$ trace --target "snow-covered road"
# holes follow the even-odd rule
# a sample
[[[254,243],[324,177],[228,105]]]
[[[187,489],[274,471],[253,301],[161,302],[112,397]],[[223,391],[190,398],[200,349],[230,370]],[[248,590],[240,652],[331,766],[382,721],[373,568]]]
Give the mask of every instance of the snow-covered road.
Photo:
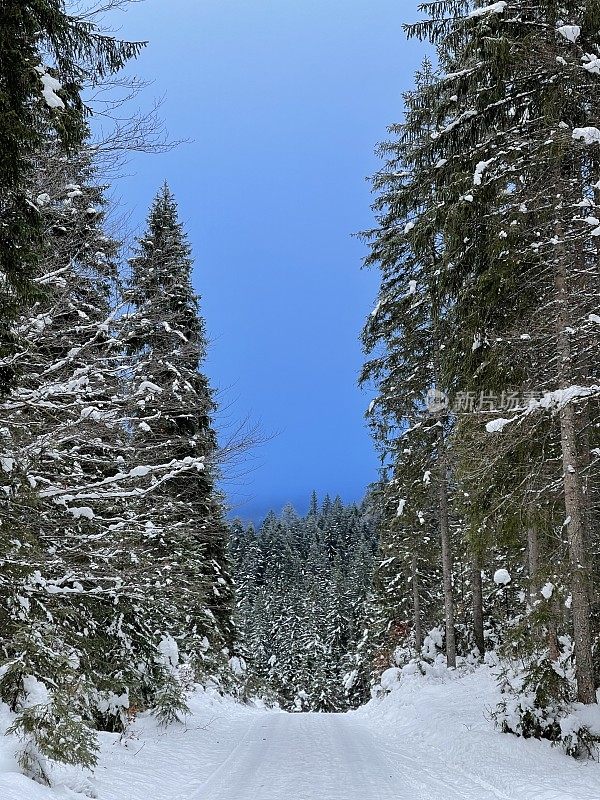
[[[357,718],[342,714],[264,714],[255,719],[246,736],[226,760],[199,788],[195,800],[398,800],[400,786],[387,761],[382,757],[372,733]]]
[[[18,744],[13,737],[0,737],[0,800],[78,800],[89,795],[104,800],[600,800],[600,764],[592,760],[578,762],[542,741],[521,739],[500,733],[490,720],[490,711],[499,699],[493,671],[482,667],[466,674],[438,669],[426,677],[405,675],[389,695],[373,701],[357,711],[344,714],[291,714],[236,703],[230,698],[199,689],[189,698],[191,713],[184,723],[161,728],[149,713],[141,714],[125,735],[100,733],[101,753],[95,776],[86,776],[79,770],[65,769],[64,783],[51,790],[32,782],[20,774],[14,756]],[[3,710],[0,706],[0,730]]]
[[[148,714],[139,719],[129,739],[103,733],[103,752],[96,778],[96,795],[102,800],[600,800],[600,765],[592,761],[576,762],[545,742],[521,739],[500,733],[489,720],[489,710],[497,701],[496,683],[490,671],[484,668],[461,677],[447,673],[427,679],[406,677],[391,695],[348,714],[291,714],[242,706],[226,698],[199,692],[190,699],[192,714],[184,726],[173,726],[163,731]]]
[[[260,714],[250,725],[245,736],[228,757],[190,796],[192,800],[599,800],[600,784],[596,769],[588,770],[555,751],[551,753],[552,769],[544,774],[544,766],[529,762],[526,743],[513,737],[499,737],[499,744],[517,745],[508,772],[501,753],[487,752],[490,769],[485,770],[476,762],[470,762],[455,741],[448,741],[448,748],[437,748],[432,740],[409,736],[401,742],[391,738],[385,728],[379,731],[356,714]],[[561,764],[567,772],[577,773],[576,784],[570,783],[560,771]]]

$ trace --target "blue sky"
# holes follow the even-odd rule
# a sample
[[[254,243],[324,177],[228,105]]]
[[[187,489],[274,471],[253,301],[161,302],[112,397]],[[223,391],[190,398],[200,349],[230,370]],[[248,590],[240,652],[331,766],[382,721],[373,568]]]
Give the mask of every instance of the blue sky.
[[[235,513],[246,518],[257,518],[289,501],[303,511],[311,489],[357,501],[377,474],[377,460],[363,417],[371,397],[356,386],[362,358],[358,335],[377,291],[377,276],[360,270],[366,247],[351,235],[372,224],[370,187],[365,180],[378,166],[373,147],[386,136],[386,126],[401,117],[401,98],[423,56],[423,46],[405,40],[400,24],[418,17],[414,0],[148,0],[117,17],[123,35],[151,42],[135,68],[142,77],[155,81],[139,101],[148,107],[154,97],[166,97],[161,111],[172,138],[192,140],[166,155],[136,156],[114,190],[131,214],[129,225],[140,226],[157,187],[167,178],[176,196],[196,257],[195,279],[212,344],[206,369],[223,407],[218,423],[225,437],[246,416],[270,437],[241,464],[229,469],[225,487]]]

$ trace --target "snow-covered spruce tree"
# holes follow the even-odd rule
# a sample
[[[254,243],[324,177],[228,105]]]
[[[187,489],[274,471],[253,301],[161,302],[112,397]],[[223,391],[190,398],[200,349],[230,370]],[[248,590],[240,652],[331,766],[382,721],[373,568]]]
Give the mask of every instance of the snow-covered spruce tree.
[[[138,707],[149,689],[155,692],[170,678],[151,630],[147,627],[139,568],[139,522],[128,510],[127,498],[136,492],[136,477],[122,473],[127,447],[126,405],[118,390],[122,359],[114,328],[118,243],[105,234],[105,200],[88,153],[83,150],[67,159],[50,143],[36,158],[37,204],[42,213],[44,246],[35,280],[44,290],[15,323],[20,345],[13,358],[23,378],[3,405],[2,464],[11,488],[1,506],[4,562],[2,596],[5,669],[0,685],[2,697],[18,714],[14,728],[26,739],[21,761],[29,774],[49,781],[52,760],[92,764],[95,756],[92,727],[122,728],[129,705]]]
[[[21,762],[28,772],[39,779],[49,780],[45,759],[91,764],[95,758],[91,726],[94,712],[95,687],[91,674],[99,663],[98,655],[90,659],[99,640],[98,624],[113,603],[116,578],[97,544],[103,533],[90,507],[71,502],[67,487],[104,478],[102,464],[113,463],[98,435],[104,426],[84,411],[106,405],[114,387],[113,364],[107,369],[110,350],[109,322],[116,269],[116,244],[104,235],[101,189],[90,184],[91,168],[85,156],[66,159],[51,140],[37,156],[34,174],[45,245],[40,254],[35,282],[43,288],[38,299],[16,322],[20,346],[14,359],[23,378],[3,406],[3,450],[13,488],[3,504],[3,531],[14,531],[8,546],[2,607],[7,619],[6,666],[1,683],[2,698],[19,712],[14,727],[26,740]]]
[[[420,659],[426,633],[443,619],[443,601],[440,589],[442,583],[440,546],[435,521],[429,512],[430,502],[426,486],[424,493],[421,475],[409,481],[405,464],[398,464],[394,473],[395,477],[382,482],[379,498],[381,505],[380,546],[374,578],[374,595],[370,604],[370,614],[379,620],[369,634],[377,640],[371,680],[377,684],[380,673],[406,654]],[[403,502],[417,497],[420,493],[419,514],[404,513]],[[403,514],[397,515],[400,507]]]
[[[42,243],[43,220],[34,200],[32,166],[37,153],[44,147],[49,129],[57,136],[57,144],[65,153],[79,148],[87,133],[85,121],[88,112],[81,98],[81,87],[118,71],[141,50],[142,44],[122,42],[103,34],[89,16],[85,18],[68,13],[65,0],[7,0],[0,9],[0,270],[0,358],[0,390],[11,384],[15,371],[9,356],[17,341],[11,323],[19,313],[20,304],[40,288],[33,281]]]
[[[427,102],[438,113],[437,129],[424,150],[438,165],[436,192],[441,200],[435,226],[446,237],[441,282],[451,312],[452,330],[460,332],[446,343],[459,387],[472,382],[522,398],[510,407],[509,418],[519,425],[496,420],[488,425],[499,441],[468,456],[473,476],[490,452],[489,470],[480,470],[479,478],[492,486],[510,486],[508,495],[488,493],[493,507],[483,510],[484,519],[506,528],[522,517],[521,542],[527,541],[530,591],[535,586],[544,600],[535,598],[527,612],[529,630],[548,632],[542,650],[530,657],[530,669],[508,687],[515,701],[503,718],[515,732],[562,740],[570,753],[585,749],[585,729],[576,726],[565,737],[558,722],[574,692],[556,685],[560,625],[567,621],[574,631],[577,698],[587,703],[595,700],[591,646],[590,577],[597,490],[594,452],[597,408],[597,381],[594,369],[598,347],[594,308],[598,306],[597,277],[596,227],[597,136],[597,3],[496,3],[488,6],[464,2],[424,3],[432,19],[409,28],[409,32],[436,42],[444,75],[429,88]],[[524,501],[524,514],[515,514],[510,506]],[[560,610],[560,597],[567,594],[567,614]],[[545,543],[558,539],[563,542],[550,550]],[[539,638],[525,634],[528,645]]]
[[[260,686],[265,686],[265,673],[257,674],[265,661],[260,650],[261,637],[259,633],[263,625],[262,616],[257,613],[257,597],[258,591],[257,582],[262,571],[261,566],[262,552],[258,542],[254,525],[250,524],[247,529],[241,519],[234,519],[230,525],[229,552],[234,578],[234,602],[233,625],[236,636],[234,658],[238,657],[240,667],[245,670],[245,675],[239,687],[239,696],[245,699],[253,695],[258,696]]]
[[[227,653],[232,644],[232,592],[228,556],[228,531],[221,497],[216,488],[218,447],[212,421],[216,406],[206,377],[199,371],[207,351],[204,324],[198,313],[198,301],[191,284],[192,261],[190,248],[179,219],[175,199],[166,185],[158,193],[149,212],[147,228],[131,261],[131,280],[126,294],[131,308],[123,323],[123,339],[129,358],[128,389],[131,400],[131,448],[134,467],[142,476],[153,463],[186,462],[194,467],[184,473],[166,474],[156,483],[150,474],[147,486],[154,496],[150,507],[140,498],[140,512],[146,514],[146,555],[154,564],[145,589],[154,606],[153,625],[172,634],[200,677],[222,679],[226,673]]]
[[[373,188],[379,194],[374,206],[378,216],[376,229],[365,234],[372,250],[366,261],[368,266],[377,265],[381,271],[381,284],[376,308],[368,319],[363,332],[365,352],[372,356],[363,369],[361,380],[375,382],[377,395],[369,410],[372,427],[382,450],[385,468],[391,467],[392,479],[390,485],[397,497],[396,512],[400,524],[391,524],[391,529],[401,534],[406,520],[413,533],[421,527],[428,542],[432,526],[439,530],[443,578],[447,660],[450,667],[456,665],[455,619],[449,488],[450,467],[447,450],[447,438],[451,423],[445,402],[447,387],[444,381],[443,359],[447,310],[440,294],[439,277],[444,243],[433,225],[437,201],[434,191],[436,162],[420,152],[433,127],[431,111],[423,101],[427,88],[435,79],[430,63],[426,61],[417,76],[415,90],[405,94],[405,122],[390,128],[395,138],[379,147],[386,164],[373,178]],[[421,537],[404,536],[405,555],[412,567],[414,629],[419,640],[418,554]],[[383,552],[384,561],[392,556]],[[384,505],[389,509],[389,496]]]
[[[505,274],[517,277],[526,294],[534,292],[538,301],[521,319],[519,364],[527,357],[531,363],[530,386],[546,398],[536,409],[555,414],[562,455],[562,485],[568,540],[578,699],[586,703],[595,702],[591,646],[589,583],[589,485],[594,486],[593,467],[589,453],[589,424],[596,410],[593,364],[598,341],[592,320],[598,299],[596,292],[598,264],[594,237],[595,184],[598,179],[598,80],[597,60],[599,3],[591,2],[509,2],[470,9],[469,3],[425,3],[433,19],[412,28],[411,32],[437,40],[443,60],[453,69],[443,96],[456,99],[454,119],[437,133],[444,151],[464,162],[465,153],[470,157],[474,176],[471,197],[493,188],[498,198],[497,207],[506,224],[497,232],[506,242]],[[451,181],[451,157],[445,168]],[[460,287],[463,276],[454,278]]]
[[[457,467],[469,498],[466,510],[467,539],[474,558],[472,574],[474,619],[479,649],[482,642],[483,616],[481,604],[480,568],[507,550],[507,533],[514,555],[526,547],[526,530],[534,533],[540,520],[549,518],[546,507],[556,493],[540,478],[547,470],[543,463],[552,458],[551,431],[522,429],[510,453],[487,440],[484,427],[494,406],[494,397],[508,404],[531,392],[530,361],[524,348],[513,346],[528,339],[523,332],[523,320],[535,312],[538,292],[522,283],[521,274],[510,262],[507,238],[519,235],[521,219],[513,220],[507,235],[505,213],[508,202],[499,185],[487,181],[486,170],[492,165],[480,155],[481,142],[495,134],[484,128],[485,114],[470,107],[473,97],[465,98],[464,86],[474,77],[473,65],[481,65],[481,57],[465,30],[460,38],[452,28],[444,40],[442,22],[433,32],[440,40],[440,60],[446,72],[428,86],[423,102],[435,111],[437,127],[429,141],[423,141],[422,157],[436,160],[436,191],[439,201],[432,225],[444,238],[443,261],[440,265],[441,294],[447,299],[449,335],[446,339],[444,357],[445,381],[459,421],[451,439],[458,461]],[[432,13],[456,13],[457,25],[474,26],[487,14],[468,15],[468,3],[431,6]],[[504,90],[502,83],[476,84],[474,106],[484,97],[485,102],[498,101]],[[495,541],[499,545],[495,554],[488,549]]]

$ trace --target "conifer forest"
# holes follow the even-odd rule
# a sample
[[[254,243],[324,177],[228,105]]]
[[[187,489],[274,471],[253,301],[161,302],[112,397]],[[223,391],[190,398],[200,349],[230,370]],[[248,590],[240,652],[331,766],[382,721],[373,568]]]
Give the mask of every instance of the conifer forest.
[[[143,101],[147,75],[132,77],[151,43],[123,34],[112,18],[138,1],[0,0],[0,800],[315,800],[542,800],[593,800],[600,790],[600,0],[428,0],[400,3],[397,48],[414,47],[420,64],[414,74],[379,74],[401,100],[379,124],[387,134],[377,146],[364,231],[348,230],[364,256],[344,269],[371,275],[379,291],[360,300],[362,368],[344,391],[360,392],[366,412],[353,423],[370,434],[376,467],[356,497],[344,494],[332,463],[329,483],[294,504],[268,496],[260,514],[251,516],[230,492],[228,477],[262,451],[272,434],[240,423],[231,434],[222,421],[228,397],[212,374],[213,325],[230,337],[236,330],[223,297],[219,324],[204,314],[202,246],[189,233],[199,211],[178,201],[170,176],[157,171],[143,226],[132,225],[121,186],[137,182],[130,158],[149,159],[185,146],[164,132],[161,109]],[[232,186],[230,237],[236,237],[237,188]],[[347,301],[342,293],[329,301],[334,323]],[[286,252],[278,253],[280,281],[286,281]],[[371,6],[370,26],[386,26]],[[303,308],[305,330],[312,326],[311,309]],[[228,291],[243,291],[232,273]]]

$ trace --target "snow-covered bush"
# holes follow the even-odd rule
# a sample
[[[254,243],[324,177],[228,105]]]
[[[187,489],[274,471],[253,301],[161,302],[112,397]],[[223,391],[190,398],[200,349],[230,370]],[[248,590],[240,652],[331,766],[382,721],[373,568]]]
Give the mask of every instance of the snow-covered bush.
[[[390,667],[381,675],[380,684],[382,689],[387,692],[393,691],[397,687],[401,680],[402,672],[398,667]]]
[[[5,698],[11,694],[16,715],[7,733],[15,733],[22,743],[17,757],[24,774],[41,783],[51,785],[52,763],[77,764],[90,769],[96,764],[98,747],[95,734],[90,724],[91,715],[89,699],[91,692],[85,677],[79,673],[77,660],[75,654],[48,648],[39,648],[35,655],[39,657],[41,651],[46,655],[45,665],[56,678],[48,678],[45,683],[24,671],[41,672],[39,661],[35,664],[27,658],[27,650],[18,658],[6,665],[0,680],[0,690]]]
[[[180,683],[184,692],[187,694],[192,692],[195,686],[195,673],[192,664],[187,661],[183,661],[178,667],[178,674]]]
[[[392,664],[397,667],[402,667],[414,659],[416,653],[414,641],[411,636],[408,640],[395,648],[392,655]]]
[[[75,765],[90,768],[96,765],[98,747],[94,731],[83,721],[78,693],[75,689],[71,694],[57,691],[48,694],[46,699],[31,705],[26,705],[19,713],[7,733],[15,733],[24,742],[18,756],[18,762],[26,775],[41,783],[51,785],[52,762]]]
[[[303,690],[299,690],[296,694],[293,701],[293,706],[291,710],[294,712],[304,712],[310,710],[310,697],[307,692]]]
[[[164,674],[164,679],[160,688],[154,695],[154,705],[153,712],[160,724],[166,726],[176,722],[181,722],[183,717],[190,713],[186,698],[185,690],[181,680],[179,669],[179,648],[174,638],[168,634],[164,634],[157,648],[157,662]]]
[[[433,662],[439,654],[443,651],[444,639],[444,634],[441,627],[433,627],[425,637],[423,643],[421,650],[421,655],[426,661]]]
[[[159,691],[155,694],[155,704],[153,712],[161,725],[167,726],[175,722],[181,722],[183,717],[190,713],[182,686],[176,674],[172,674],[165,682]]]
[[[546,652],[519,664],[505,664],[499,676],[503,698],[492,715],[497,725],[505,732],[528,738],[533,737],[548,740],[564,749],[567,754],[576,757],[588,756],[594,753],[600,738],[600,729],[594,730],[583,717],[578,716],[575,700],[575,683],[572,642],[568,637],[560,637],[561,650],[558,660],[553,661]]]
[[[243,702],[251,701],[256,695],[256,686],[253,685],[253,679],[252,670],[249,666],[245,656],[247,654],[245,650],[240,648],[237,644],[234,647],[234,654],[230,655],[227,649],[227,669],[222,672],[220,680],[223,693]]]

